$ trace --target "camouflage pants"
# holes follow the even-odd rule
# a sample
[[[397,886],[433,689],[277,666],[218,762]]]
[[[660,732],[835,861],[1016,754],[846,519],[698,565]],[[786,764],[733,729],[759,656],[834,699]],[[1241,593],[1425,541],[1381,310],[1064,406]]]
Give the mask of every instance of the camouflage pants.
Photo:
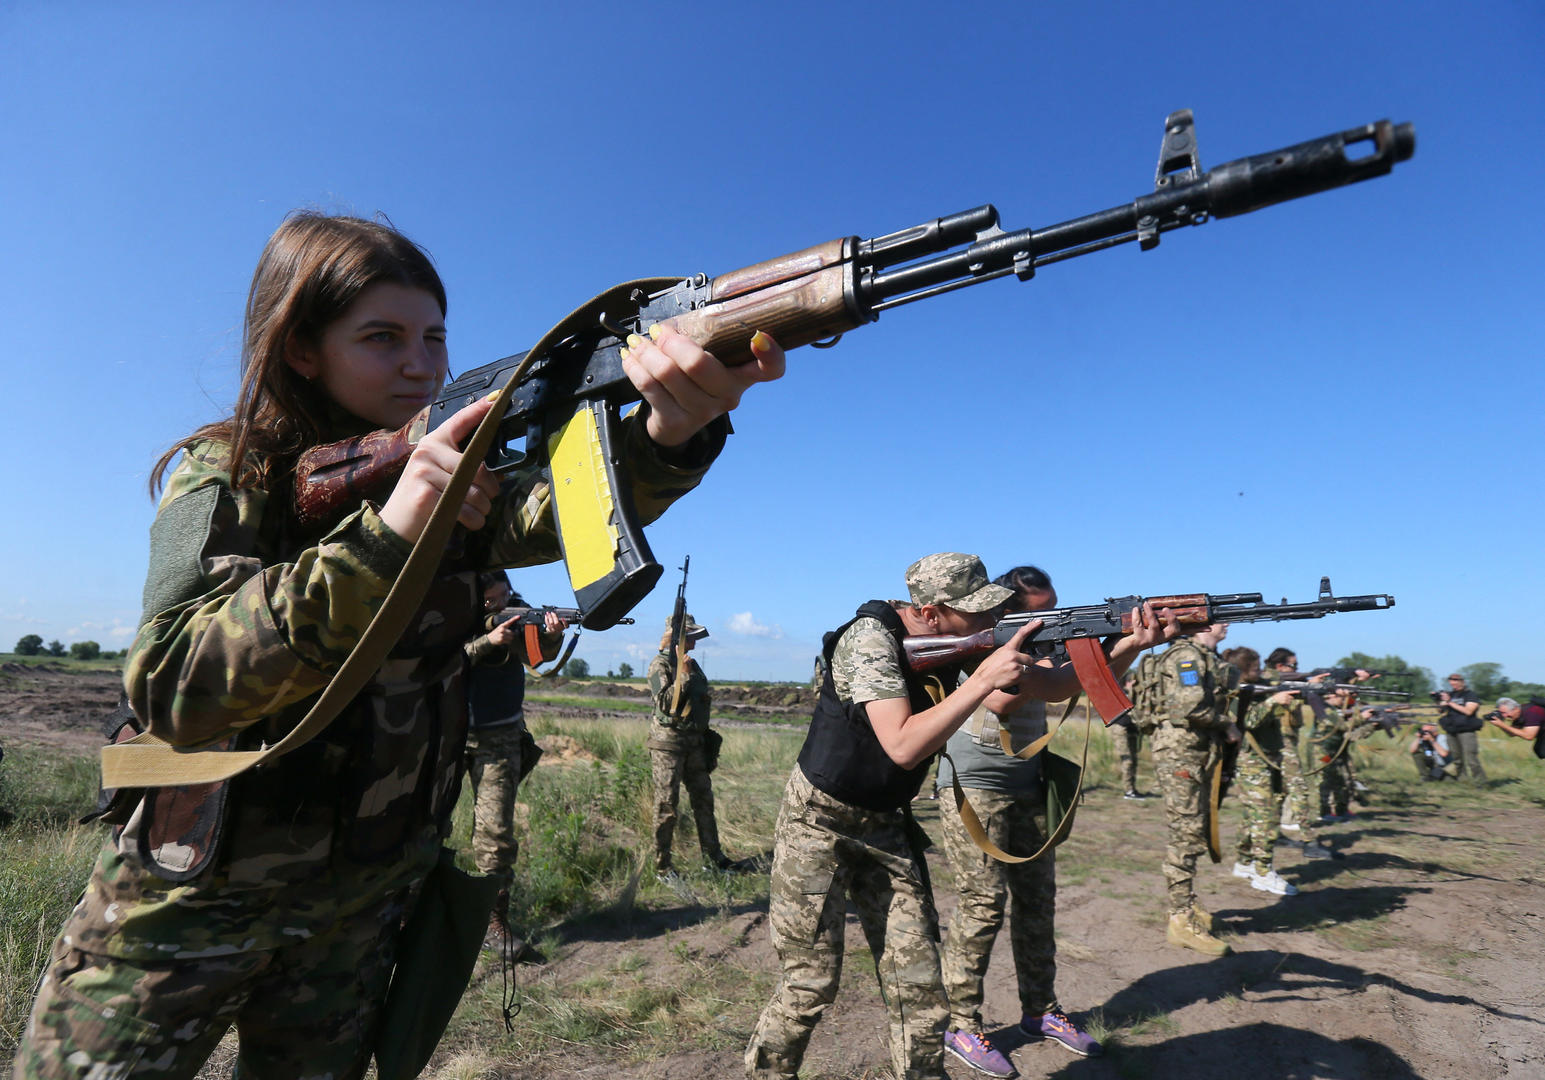
[[[1241,749],[1237,761],[1233,789],[1241,807],[1242,819],[1237,848],[1236,862],[1252,865],[1257,874],[1263,874],[1272,868],[1274,848],[1279,830],[1284,794],[1281,772],[1282,751],[1262,746],[1267,756],[1263,757],[1248,746]]]
[[[852,898],[872,954],[889,1019],[889,1042],[895,1076],[903,1080],[944,1080],[943,1037],[949,1012],[940,976],[936,919],[931,898],[909,844],[903,813],[867,811],[839,801],[815,789],[797,766],[786,787],[776,827],[769,914],[772,941],[781,961],[781,976],[775,994],[758,1019],[745,1055],[747,1075],[755,1080],[791,1080],[796,1077],[814,1027],[837,993],[843,963],[847,899]]]
[[[723,862],[724,856],[719,843],[710,775],[701,738],[681,739],[669,749],[652,737],[650,743],[653,773],[655,862],[657,871],[663,872],[671,868],[673,838],[678,816],[679,789],[684,785],[690,800],[703,859],[711,863]]]
[[[324,933],[281,949],[156,962],[129,961],[80,951],[59,940],[35,1002],[26,1035],[15,1059],[14,1080],[175,1080],[194,1077],[233,1022],[240,1038],[237,1074],[245,1080],[350,1080],[364,1075],[372,1051],[376,1020],[394,963],[397,932],[405,910],[404,894],[400,893]]]
[[[1135,725],[1129,720],[1112,724],[1109,729],[1118,761],[1124,790],[1129,791],[1137,791],[1138,758],[1142,735]]]
[[[1299,829],[1293,836],[1303,842],[1313,842],[1319,814],[1319,774],[1304,775],[1317,767],[1313,760],[1312,741],[1300,730],[1297,734],[1284,733],[1285,744],[1282,756],[1282,766],[1285,794],[1285,809],[1284,822],[1298,825]]]
[[[1206,849],[1206,822],[1208,795],[1205,789],[1206,768],[1214,740],[1210,732],[1194,730],[1164,722],[1153,733],[1152,749],[1166,813],[1168,837],[1163,867],[1167,888],[1168,913],[1172,916],[1190,911],[1194,903],[1194,883],[1197,859]]]
[[[522,736],[526,729],[523,721],[489,728],[470,728],[467,736],[466,767],[474,795],[473,857],[477,868],[483,874],[508,874],[515,862],[519,849],[514,826],[514,810],[522,766]]]
[[[950,1028],[982,1033],[983,984],[993,946],[1011,898],[1009,935],[1022,1013],[1039,1015],[1055,1005],[1056,948],[1054,934],[1055,896],[1055,848],[1031,863],[1008,864],[997,861],[978,848],[967,832],[948,788],[941,796],[940,811],[945,851],[954,872],[959,901],[945,937],[942,960],[943,983],[950,1003]],[[990,839],[1002,849],[1017,854],[1033,854],[1046,840],[1046,798],[966,788],[962,789]]]
[[[1353,749],[1348,745],[1332,762],[1325,766],[1321,776],[1321,812],[1327,815],[1345,816],[1349,810],[1352,790],[1351,785],[1350,755]]]

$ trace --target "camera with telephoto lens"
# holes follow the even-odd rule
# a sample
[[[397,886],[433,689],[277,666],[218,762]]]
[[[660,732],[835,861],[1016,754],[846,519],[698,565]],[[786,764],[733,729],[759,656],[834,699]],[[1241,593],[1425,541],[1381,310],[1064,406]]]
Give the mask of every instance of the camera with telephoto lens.
[[[1430,698],[1435,702],[1439,703],[1443,703],[1443,696],[1445,692],[1434,690],[1429,693]]]

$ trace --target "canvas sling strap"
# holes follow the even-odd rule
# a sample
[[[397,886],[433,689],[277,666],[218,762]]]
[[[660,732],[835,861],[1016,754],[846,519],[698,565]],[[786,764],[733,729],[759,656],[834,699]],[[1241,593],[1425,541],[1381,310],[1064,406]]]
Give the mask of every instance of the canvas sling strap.
[[[609,315],[636,305],[636,295],[656,292],[677,283],[680,278],[653,278],[624,282],[592,298],[543,335],[495,398],[493,405],[465,446],[459,463],[380,609],[305,717],[278,742],[255,751],[218,750],[205,747],[175,747],[147,731],[126,742],[102,748],[102,784],[105,789],[158,787],[216,782],[230,778],[302,746],[325,729],[368,682],[400,638],[434,578],[472,479],[492,446],[504,409],[532,363],[575,331],[591,327]]]
[[[1345,753],[1352,740],[1344,736],[1336,752],[1326,759],[1316,768],[1301,772],[1300,776],[1307,777],[1317,775],[1323,772]]]
[[[952,772],[952,791],[956,806],[967,833],[979,849],[997,861],[1013,864],[1027,863],[1038,859],[1066,838],[1071,829],[1073,812],[1081,795],[1083,772],[1087,765],[1087,755],[1094,718],[1090,716],[1087,724],[1079,776],[1074,792],[1066,803],[1061,819],[1054,824],[1042,846],[1031,855],[1021,856],[1007,853],[989,838],[976,812],[967,798],[959,780],[959,772],[948,753],[941,750],[941,756],[950,763]],[[1080,695],[1075,695],[1068,703],[1055,729],[1017,751],[1012,749],[1009,729],[1000,727],[1000,742],[1006,754],[1027,760],[1041,751],[1066,721],[1078,702]],[[978,731],[982,723],[976,721]]]

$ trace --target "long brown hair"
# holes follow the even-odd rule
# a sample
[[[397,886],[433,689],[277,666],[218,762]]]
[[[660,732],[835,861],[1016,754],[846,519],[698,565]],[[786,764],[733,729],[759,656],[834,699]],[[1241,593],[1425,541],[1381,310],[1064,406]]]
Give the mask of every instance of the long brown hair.
[[[251,284],[244,321],[241,387],[232,417],[203,426],[162,455],[150,473],[151,495],[158,493],[168,467],[187,446],[204,439],[217,439],[230,445],[229,471],[234,487],[267,487],[277,466],[290,462],[304,449],[321,441],[329,404],[325,394],[293,370],[286,359],[294,350],[317,344],[325,328],[342,315],[366,287],[384,281],[421,289],[434,296],[444,317],[447,306],[443,284],[426,252],[387,223],[301,210],[288,216],[266,243]]]

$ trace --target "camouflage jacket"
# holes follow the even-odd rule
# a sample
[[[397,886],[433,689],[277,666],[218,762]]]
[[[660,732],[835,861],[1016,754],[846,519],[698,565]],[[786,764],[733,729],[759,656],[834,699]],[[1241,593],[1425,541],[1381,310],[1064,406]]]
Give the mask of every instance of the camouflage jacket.
[[[671,679],[672,659],[668,653],[661,652],[651,661],[648,671],[648,681],[654,712],[651,728],[651,739],[668,740],[673,736],[699,737],[710,727],[711,695],[709,683],[697,662],[689,656],[685,683],[683,687],[681,715],[673,718],[671,708],[676,680]]]
[[[223,791],[215,828],[147,848],[141,839],[156,798],[147,798],[108,843],[64,935],[85,952],[163,958],[267,948],[298,939],[421,877],[432,864],[458,794],[467,717],[464,643],[479,630],[478,570],[551,561],[559,557],[547,482],[533,469],[509,478],[483,531],[457,531],[419,612],[371,682],[321,735],[271,765],[240,775]],[[410,548],[367,502],[319,537],[295,536],[284,496],[230,485],[223,443],[193,444],[170,478],[151,531],[151,556],[142,621],[125,666],[125,687],[136,714],[157,734],[178,746],[220,742],[250,748],[277,740],[304,715],[382,603]],[[636,415],[628,420],[623,443],[641,517],[647,522],[697,483],[723,444],[728,424],[719,420],[687,447],[686,465],[674,465],[648,440]],[[160,872],[187,863],[203,869],[185,880]]]
[[[1227,663],[1214,651],[1187,639],[1176,641],[1145,664],[1138,675],[1140,684],[1145,680],[1150,685],[1139,685],[1140,707],[1150,713],[1152,722],[1167,722],[1173,726],[1203,730],[1226,727],[1231,718],[1228,709],[1238,678],[1237,670]]]

